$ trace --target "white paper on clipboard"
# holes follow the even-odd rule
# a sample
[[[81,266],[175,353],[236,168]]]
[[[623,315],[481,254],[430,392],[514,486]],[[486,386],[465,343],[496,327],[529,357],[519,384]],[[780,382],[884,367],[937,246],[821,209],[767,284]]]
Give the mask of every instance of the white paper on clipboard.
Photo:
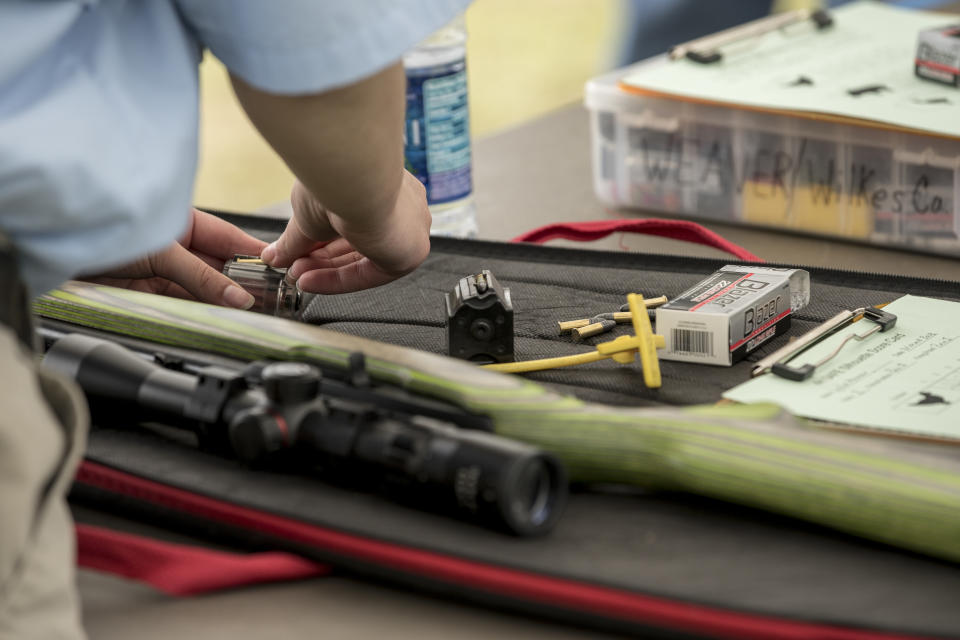
[[[876,333],[861,342],[849,341],[834,359],[818,367],[811,379],[801,382],[790,381],[767,373],[738,386],[724,394],[724,398],[743,403],[775,402],[796,415],[858,427],[889,430],[926,437],[960,439],[960,303],[907,295],[886,306],[883,310],[897,315],[897,325],[885,333]],[[870,327],[866,321],[854,323],[790,361],[793,366],[816,362],[835,349],[838,343],[849,333],[863,334]]]

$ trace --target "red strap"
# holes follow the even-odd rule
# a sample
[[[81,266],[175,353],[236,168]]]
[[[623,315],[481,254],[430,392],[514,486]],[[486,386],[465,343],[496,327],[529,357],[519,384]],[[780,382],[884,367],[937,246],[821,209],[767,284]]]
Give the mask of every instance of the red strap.
[[[330,570],[328,566],[285,552],[268,552],[245,554],[236,554],[166,542],[85,524],[77,524],[77,561],[79,566],[146,582],[167,594],[183,596],[252,584],[300,579],[326,574]]]
[[[729,253],[741,260],[753,262],[765,262],[761,258],[700,225],[690,221],[655,219],[615,219],[582,222],[550,224],[534,229],[514,238],[511,242],[527,242],[540,244],[552,239],[559,238],[577,241],[590,241],[602,238],[616,232],[632,232],[671,238],[713,247]]]
[[[513,598],[620,621],[633,621],[645,626],[659,626],[680,634],[727,638],[798,640],[812,637],[835,640],[906,640],[914,636],[800,620],[783,619],[770,615],[729,610],[657,596],[634,593],[611,587],[510,568],[384,541],[317,525],[219,500],[156,482],[85,460],[78,469],[77,482],[202,517],[216,524],[227,524],[335,554],[346,562],[358,560],[411,576],[446,582],[455,592],[463,589]]]

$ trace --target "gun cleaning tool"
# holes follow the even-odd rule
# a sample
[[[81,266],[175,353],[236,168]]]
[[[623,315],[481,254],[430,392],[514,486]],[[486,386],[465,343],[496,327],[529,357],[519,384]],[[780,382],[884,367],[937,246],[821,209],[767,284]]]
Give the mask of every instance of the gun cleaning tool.
[[[638,356],[641,361],[645,385],[649,388],[658,388],[662,385],[657,350],[665,347],[665,340],[663,336],[654,334],[642,295],[630,293],[628,297],[628,306],[635,334],[622,336],[611,341],[598,344],[596,350],[573,355],[517,362],[484,365],[484,368],[510,373],[519,373],[544,370],[588,363],[610,358],[621,364],[631,364]]]
[[[485,269],[480,273],[462,278],[452,292],[445,295],[448,336],[448,354],[453,357],[478,362],[512,362],[514,358],[513,309],[509,287],[502,287],[490,271]]]

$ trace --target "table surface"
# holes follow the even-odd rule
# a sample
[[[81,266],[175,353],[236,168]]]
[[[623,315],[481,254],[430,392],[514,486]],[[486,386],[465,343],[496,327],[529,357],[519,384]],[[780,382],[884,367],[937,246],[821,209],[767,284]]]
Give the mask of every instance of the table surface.
[[[600,638],[601,634],[435,599],[337,575],[294,583],[254,587],[206,596],[183,599],[167,597],[150,588],[111,576],[82,571],[80,577],[85,623],[91,638],[106,640],[135,637],[148,640],[180,636],[237,639],[269,637],[273,640],[326,636],[340,638],[390,637],[400,639],[520,637],[525,638]],[[481,238],[508,240],[527,230],[553,222],[594,220],[628,216],[664,217],[624,211],[608,211],[592,193],[588,115],[580,105],[571,105],[524,125],[476,142],[474,154],[475,188]],[[786,263],[918,276],[960,281],[960,260],[708,222],[703,225],[767,260]],[[728,257],[714,249],[661,238],[618,234],[590,245],[600,248],[711,257]],[[278,205],[260,213],[288,215],[289,205]]]

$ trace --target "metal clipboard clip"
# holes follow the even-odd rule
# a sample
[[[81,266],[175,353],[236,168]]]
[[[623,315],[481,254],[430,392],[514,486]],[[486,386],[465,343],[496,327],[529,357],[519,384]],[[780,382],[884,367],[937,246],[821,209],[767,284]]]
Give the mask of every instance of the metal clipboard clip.
[[[811,377],[816,369],[835,357],[850,340],[861,341],[878,332],[885,332],[894,327],[898,316],[873,307],[854,309],[843,311],[807,333],[759,361],[752,370],[753,377],[769,372],[786,379],[796,381],[804,381]],[[876,325],[861,334],[853,333],[846,336],[833,351],[815,363],[810,363],[797,367],[790,366],[788,362],[811,347],[821,342],[841,329],[858,320],[861,315],[865,319],[870,320]]]
[[[831,26],[833,22],[832,18],[826,10],[797,9],[765,17],[682,44],[671,47],[667,54],[672,61],[684,57],[702,64],[708,64],[720,61],[724,55],[718,50],[725,46],[748,39],[753,38],[809,20],[813,23],[818,30]]]

